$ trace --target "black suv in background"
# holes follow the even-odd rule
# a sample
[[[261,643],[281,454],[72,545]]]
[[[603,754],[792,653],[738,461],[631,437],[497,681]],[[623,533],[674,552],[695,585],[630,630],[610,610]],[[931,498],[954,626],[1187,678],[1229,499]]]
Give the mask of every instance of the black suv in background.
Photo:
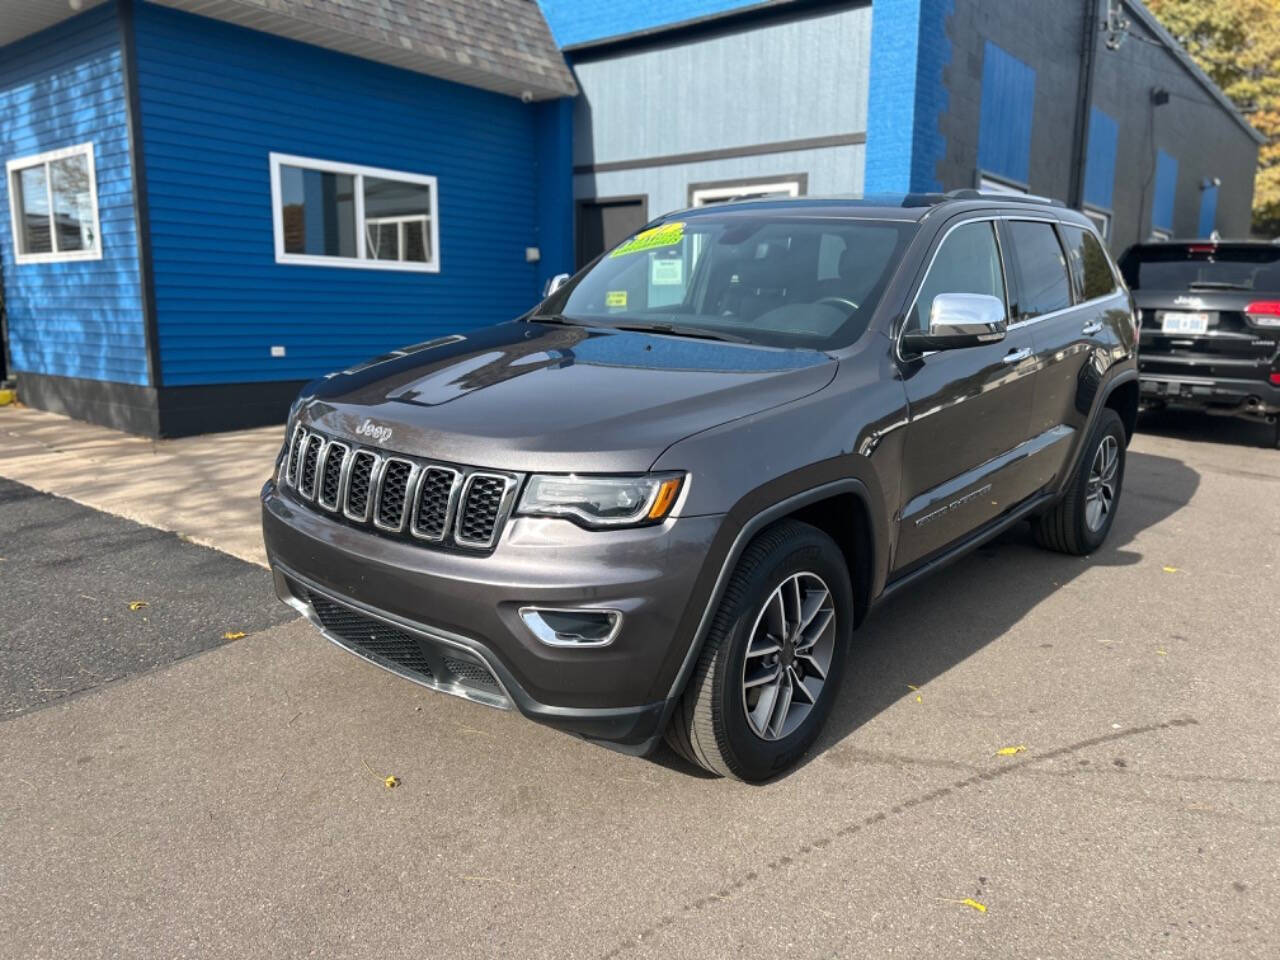
[[[665,738],[685,757],[718,774],[759,781],[791,767],[814,741],[836,698],[855,628],[875,604],[1019,521],[1030,520],[1042,546],[1083,555],[1100,547],[1115,519],[1138,402],[1136,335],[1129,294],[1086,216],[1048,202],[966,193],[858,201],[812,198],[734,202],[667,215],[599,258],[519,320],[409,346],[308,385],[293,407],[276,476],[262,492],[265,543],[279,594],[341,647],[427,687],[502,708],[629,752],[648,753]]]
[[[1280,245],[1260,241],[1226,242],[1198,240],[1155,242],[1132,246],[1119,262],[1140,314],[1141,341],[1139,362],[1142,400],[1145,406],[1194,408],[1209,413],[1246,417],[1274,425],[1273,443],[1280,448]]]

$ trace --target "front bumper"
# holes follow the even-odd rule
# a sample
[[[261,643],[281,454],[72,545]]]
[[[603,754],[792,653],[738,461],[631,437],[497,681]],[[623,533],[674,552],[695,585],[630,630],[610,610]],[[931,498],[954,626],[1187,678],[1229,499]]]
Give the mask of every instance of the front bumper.
[[[1204,410],[1211,413],[1266,418],[1280,414],[1280,386],[1256,379],[1208,377],[1191,375],[1180,376],[1163,373],[1157,374],[1142,372],[1140,376],[1140,396],[1143,401]]]
[[[611,531],[585,531],[562,519],[512,518],[492,555],[467,555],[385,537],[320,514],[283,494],[269,481],[262,493],[264,539],[280,597],[305,615],[333,641],[371,661],[438,690],[496,706],[513,706],[527,717],[633,753],[649,752],[657,743],[675,672],[693,637],[679,636],[677,626],[693,598],[694,583],[722,517],[686,517],[654,527]],[[596,607],[623,611],[623,629],[609,646],[579,649],[547,646],[536,639],[519,617],[518,608],[530,604],[554,607]],[[381,638],[411,637],[429,668],[405,671],[343,632],[346,615],[365,618]],[[465,664],[479,661],[491,676],[491,683]]]

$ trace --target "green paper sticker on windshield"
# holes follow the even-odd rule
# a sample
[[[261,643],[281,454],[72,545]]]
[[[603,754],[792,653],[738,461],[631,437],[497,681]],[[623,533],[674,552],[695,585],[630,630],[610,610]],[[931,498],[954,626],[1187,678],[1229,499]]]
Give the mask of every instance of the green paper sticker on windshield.
[[[672,246],[681,242],[684,233],[685,223],[679,221],[665,224],[640,232],[610,253],[610,259],[629,254]]]
[[[622,291],[608,291],[606,295],[605,306],[613,308],[626,308],[628,299],[627,291]]]

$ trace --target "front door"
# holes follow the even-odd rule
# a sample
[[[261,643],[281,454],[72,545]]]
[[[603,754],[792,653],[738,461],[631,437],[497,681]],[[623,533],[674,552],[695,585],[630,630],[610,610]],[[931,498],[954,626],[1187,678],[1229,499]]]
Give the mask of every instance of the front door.
[[[648,222],[647,198],[642,196],[583,200],[578,201],[576,230],[577,242],[577,252],[576,265],[578,270],[605,251],[613,248],[639,230]]]
[[[1020,470],[1022,450],[1029,433],[1036,369],[1033,325],[1011,325],[1004,340],[992,344],[934,352],[902,363],[909,408],[902,473],[902,502],[894,570],[904,573],[1021,502],[1029,493]],[[940,243],[907,318],[907,325],[925,326],[934,296],[947,292],[988,294],[1008,304],[1007,287],[993,221],[966,222],[950,230]]]

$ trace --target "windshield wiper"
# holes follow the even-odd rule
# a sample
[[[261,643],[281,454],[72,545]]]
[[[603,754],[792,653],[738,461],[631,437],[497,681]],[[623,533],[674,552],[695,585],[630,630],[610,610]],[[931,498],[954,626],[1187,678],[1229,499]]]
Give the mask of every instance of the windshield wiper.
[[[666,322],[625,322],[601,324],[614,329],[636,332],[654,332],[695,339],[703,339],[734,343],[747,344],[752,342],[747,338],[725,332],[696,327],[674,325]]]
[[[585,326],[589,325],[587,322],[569,317],[562,314],[540,314],[528,316],[524,322],[531,323],[535,322],[537,323],[576,326]]]
[[[1189,289],[1212,289],[1249,291],[1253,289],[1252,285],[1239,283],[1220,281],[1194,281],[1188,284]]]

